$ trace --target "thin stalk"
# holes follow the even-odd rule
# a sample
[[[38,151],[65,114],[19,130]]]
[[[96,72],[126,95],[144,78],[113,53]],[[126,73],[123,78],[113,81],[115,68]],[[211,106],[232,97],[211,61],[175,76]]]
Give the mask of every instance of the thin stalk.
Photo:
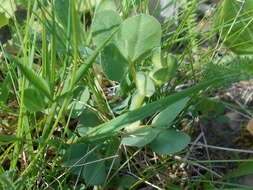
[[[19,107],[20,107],[19,111],[18,124],[17,128],[17,132],[16,136],[19,138],[20,137],[22,137],[23,131],[23,121],[25,113],[24,102],[24,90],[26,86],[26,79],[23,75],[22,77],[21,82],[21,91],[20,102]],[[16,142],[13,153],[13,157],[11,161],[10,168],[13,170],[15,170],[19,158],[19,154],[21,150],[22,143],[18,141],[19,142]],[[27,64],[28,59],[27,54],[28,47],[27,47],[29,31],[29,22],[28,22],[27,22],[25,30],[25,37],[23,42],[24,46],[23,53],[24,57],[23,60],[23,64]],[[31,3],[31,1],[30,0],[28,4],[27,15],[27,20],[29,21],[30,19]]]

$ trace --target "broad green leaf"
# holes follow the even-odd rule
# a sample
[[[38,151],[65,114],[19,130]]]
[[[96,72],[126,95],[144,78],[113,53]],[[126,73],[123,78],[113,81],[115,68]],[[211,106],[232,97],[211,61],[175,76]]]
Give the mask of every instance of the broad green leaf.
[[[150,78],[146,73],[142,72],[138,72],[136,75],[136,83],[137,89],[139,94],[147,97],[151,97],[154,93],[155,91],[155,87],[152,80]]]
[[[88,109],[86,109],[80,116],[80,121],[77,127],[77,130],[80,136],[85,136],[87,133],[90,127],[94,127],[102,123],[101,122],[101,121],[99,117],[95,112]]]
[[[55,0],[55,4],[54,2],[55,8],[55,13],[57,17],[64,26],[66,27],[68,26],[68,22],[70,13],[70,0]]]
[[[115,45],[111,43],[112,44],[107,45],[103,51],[102,54],[102,59],[101,63],[103,71],[107,77],[109,79],[115,81],[121,82],[125,76],[127,71],[128,71],[128,63],[124,57],[121,54]]]
[[[91,152],[89,152],[87,145],[83,144],[71,144],[64,155],[64,165],[71,168],[71,172],[79,176],[81,171],[81,177],[83,177],[87,185],[95,185],[104,183],[106,177],[106,173],[105,166],[103,161],[96,161],[99,159]]]
[[[94,52],[95,51],[87,47],[80,47],[79,49],[80,57],[81,55],[82,59],[86,59],[91,56]],[[97,64],[100,64],[101,60],[100,56],[98,56],[95,61],[96,61]]]
[[[159,133],[155,140],[151,142],[151,147],[154,152],[162,154],[172,154],[178,152],[182,150],[188,145],[190,141],[190,137],[184,133],[176,131],[177,130],[172,129],[168,129]]]
[[[27,66],[23,64],[17,63],[18,66],[23,75],[31,82],[34,86],[35,87],[42,93],[47,96],[50,100],[52,100],[52,96],[51,95],[49,86],[45,80],[41,77],[36,74],[32,69],[27,67]]]
[[[253,21],[252,23],[253,17],[253,0],[245,0],[241,1],[237,0],[224,0],[221,5],[221,10],[217,18],[217,27],[223,26],[220,30],[221,36],[223,39],[227,48],[238,54],[253,54]]]
[[[147,53],[153,49],[160,46],[161,36],[161,26],[159,22],[153,17],[148,15],[139,15],[127,19],[121,24],[120,29],[116,37],[116,41],[115,45],[117,46],[121,53],[128,61],[133,63],[134,62],[141,57],[142,57]]]
[[[119,30],[115,30],[114,32],[109,35],[101,45],[96,49],[92,55],[92,56],[89,57],[86,62],[79,67],[76,74],[76,78],[75,78],[73,83],[75,84],[79,81],[80,81],[83,76],[85,73],[92,65],[98,56],[99,54],[104,48],[112,39],[114,36],[118,31]],[[68,78],[71,78],[72,74],[71,76],[72,73],[71,72],[68,76]]]
[[[24,90],[24,104],[27,110],[32,113],[35,112],[40,111],[44,108],[46,104],[45,97],[35,89],[33,88],[28,88]]]
[[[121,142],[123,144],[129,146],[143,147],[144,146],[147,144],[148,144],[154,140],[160,131],[157,129],[148,128],[144,127],[134,132],[128,136],[123,138]]]
[[[98,159],[96,156],[92,155],[91,155],[89,156],[88,156],[86,161],[88,165],[84,166],[83,171],[83,178],[84,178],[87,185],[94,185],[103,184],[105,181],[107,174],[106,175],[106,170],[104,162],[105,161],[97,161]],[[96,163],[89,164],[89,162],[94,162]],[[97,162],[95,162],[96,160]]]
[[[112,0],[103,0],[97,5],[96,10],[96,12],[99,12],[107,10],[111,10],[116,11],[117,9],[117,8],[114,1]]]
[[[105,135],[110,135],[110,134],[120,130],[120,129],[124,128],[124,125],[130,124],[136,121],[141,120],[157,112],[161,111],[165,109],[169,106],[187,97],[189,97],[202,90],[214,84],[220,83],[220,82],[224,80],[223,76],[222,78],[218,78],[208,81],[199,84],[187,89],[174,94],[169,96],[165,98],[151,103],[144,106],[140,108],[124,114],[115,118],[108,122],[100,125],[90,130],[89,133],[90,136]],[[76,141],[82,140],[81,138]]]
[[[179,101],[174,103],[169,106],[155,117],[152,122],[152,126],[159,127],[166,127],[173,122],[178,115],[184,108],[189,100],[189,98],[184,98]]]
[[[4,13],[7,18],[9,18],[13,16],[16,10],[16,5],[14,0],[0,0],[0,13]]]
[[[6,25],[8,25],[9,21],[9,20],[5,15],[5,14],[0,12],[0,28],[1,28]]]
[[[108,37],[114,32],[115,32],[120,25],[122,21],[121,17],[119,16],[117,12],[109,10],[105,10],[107,11],[98,12],[95,16],[92,25],[92,32],[93,40],[97,47],[101,46]]]

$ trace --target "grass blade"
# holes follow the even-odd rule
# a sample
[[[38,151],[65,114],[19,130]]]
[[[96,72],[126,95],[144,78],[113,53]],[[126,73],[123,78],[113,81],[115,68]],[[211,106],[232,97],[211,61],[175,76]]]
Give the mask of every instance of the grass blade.
[[[163,110],[169,106],[170,105],[180,100],[193,95],[194,94],[208,87],[221,81],[222,81],[223,78],[217,78],[212,80],[208,81],[202,83],[185,90],[172,95],[160,100],[154,102],[135,110],[124,114],[108,122],[91,129],[89,132],[89,136],[94,136],[103,134],[117,131],[125,127],[124,126],[124,125],[129,124],[136,121],[141,120],[155,113]]]
[[[29,81],[45,95],[51,100],[52,100],[52,95],[51,97],[50,89],[46,81],[41,77],[36,74],[33,70],[22,64],[18,63],[17,64],[20,70]]]

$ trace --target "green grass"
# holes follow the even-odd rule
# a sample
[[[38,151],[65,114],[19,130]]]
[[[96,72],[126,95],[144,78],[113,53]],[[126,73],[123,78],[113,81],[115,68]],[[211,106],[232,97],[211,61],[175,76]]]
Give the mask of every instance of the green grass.
[[[216,162],[236,162],[252,165],[252,160],[239,159],[227,160],[195,160],[190,157],[191,149],[189,143],[194,140],[193,135],[197,125],[196,119],[204,117],[217,104],[210,98],[208,102],[204,97],[212,94],[214,89],[225,87],[239,80],[252,78],[251,56],[235,56],[229,51],[220,58],[221,49],[224,50],[223,43],[216,39],[217,32],[236,22],[216,25],[217,4],[209,15],[201,15],[197,5],[206,1],[181,0],[178,15],[160,24],[151,14],[157,14],[162,10],[149,11],[149,0],[114,1],[108,0],[96,5],[92,1],[70,0],[38,1],[14,0],[0,4],[0,22],[8,20],[12,38],[5,44],[0,43],[0,126],[0,189],[104,189],[108,188],[123,189],[136,189],[149,186],[155,189],[180,189],[184,187],[191,189],[242,188],[246,187],[237,184],[237,178],[214,178],[212,168]],[[197,180],[188,175],[192,168],[200,165],[208,169],[196,174]],[[26,11],[26,17],[23,21],[13,12],[22,8]],[[193,81],[193,86],[183,90],[177,90],[180,84],[188,84]],[[209,106],[202,110],[198,106],[204,99]],[[209,29],[200,29],[204,24]],[[243,112],[244,108],[235,108]],[[241,176],[245,175],[240,168]]]

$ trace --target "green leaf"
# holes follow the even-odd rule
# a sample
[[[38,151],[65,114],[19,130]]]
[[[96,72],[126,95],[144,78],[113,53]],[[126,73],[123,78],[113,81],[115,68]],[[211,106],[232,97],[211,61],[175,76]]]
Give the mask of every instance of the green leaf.
[[[51,100],[52,100],[52,96],[51,95],[49,86],[45,80],[41,77],[36,74],[35,73],[32,69],[27,67],[27,66],[23,64],[17,63],[18,66],[20,70],[24,75],[34,86],[35,87],[41,92],[45,95]]]
[[[118,131],[123,128],[124,128],[124,126],[143,119],[157,112],[161,111],[171,105],[189,96],[191,96],[196,93],[214,84],[220,83],[220,82],[224,80],[224,78],[217,78],[212,80],[204,82],[187,89],[169,96],[165,98],[151,103],[144,106],[140,108],[124,114],[115,118],[108,122],[100,125],[94,128],[90,129],[89,134],[90,136],[105,135],[109,135],[109,136],[114,132]],[[76,141],[82,140],[81,138]]]
[[[103,71],[107,77],[108,79],[120,82],[122,81],[128,70],[128,64],[127,60],[123,57],[117,48],[114,44],[109,44],[109,45],[105,47],[104,51],[102,53],[102,61],[101,63]]]
[[[84,136],[86,135],[88,130],[90,127],[94,127],[102,123],[101,122],[101,121],[99,117],[95,112],[88,109],[84,110],[80,117],[80,121],[77,127],[77,130],[80,136]]]
[[[12,17],[15,13],[16,9],[16,5],[14,0],[0,0],[0,13],[4,13],[7,18],[8,18]]]
[[[189,98],[185,98],[181,100],[172,104],[169,106],[155,117],[152,122],[152,126],[159,127],[166,127],[173,122],[178,115],[184,108],[189,100]]]
[[[112,0],[103,0],[97,5],[96,10],[96,12],[99,12],[107,10],[111,10],[116,11],[117,9],[117,8],[114,1]]]
[[[178,152],[182,150],[188,145],[190,141],[190,137],[184,133],[176,131],[177,130],[171,129],[161,131],[155,139],[151,144],[151,147],[154,152],[162,154],[172,154]]]
[[[139,15],[127,19],[121,24],[120,29],[116,37],[116,39],[117,39],[115,44],[118,48],[123,56],[130,62],[134,62],[142,56],[150,51],[155,48],[160,46],[161,36],[161,26],[159,22],[153,17],[148,15]]]
[[[55,12],[57,17],[64,26],[67,27],[68,25],[69,16],[70,10],[70,5],[69,0],[55,0],[55,4],[54,2],[55,8]]]
[[[5,15],[5,14],[0,12],[0,28],[1,28],[6,25],[8,25],[9,21],[9,20]]]
[[[115,32],[120,25],[122,21],[121,17],[119,16],[117,12],[109,10],[105,10],[107,11],[98,12],[95,16],[92,25],[92,32],[93,40],[97,47],[101,46],[108,37],[114,32]]]
[[[217,27],[223,26],[220,30],[221,37],[224,41],[227,48],[238,54],[253,54],[253,24],[252,20],[253,10],[253,1],[251,0],[240,1],[236,0],[224,0],[221,6],[221,10],[217,18]]]
[[[138,72],[136,75],[136,83],[137,89],[139,94],[147,97],[151,97],[154,93],[155,91],[155,87],[152,80],[150,78],[146,73],[142,72]]]
[[[27,110],[32,113],[35,112],[40,111],[44,108],[46,104],[45,97],[35,89],[31,88],[28,88],[24,90],[24,104]]]
[[[154,70],[151,74],[152,79],[154,80],[157,85],[161,85],[165,83],[170,82],[171,78],[175,76],[177,69],[177,61],[176,57],[172,55],[168,55],[167,57],[166,64],[160,65],[160,67],[158,63],[156,63]]]
[[[93,164],[89,164],[89,162],[93,162],[98,160],[98,158],[93,155],[89,155],[91,156],[88,156],[86,161],[88,165],[84,167],[83,177],[85,180],[86,184],[90,186],[90,185],[94,185],[103,184],[105,182],[106,176],[106,170],[105,165],[103,161],[99,161]]]
[[[144,146],[147,144],[148,144],[154,140],[160,131],[160,130],[149,128],[144,127],[136,131],[128,136],[123,138],[121,142],[123,144],[129,146],[143,147]]]
[[[71,167],[71,172],[77,175],[81,175],[84,179],[87,185],[95,185],[104,183],[106,176],[106,171],[105,166],[103,161],[96,161],[99,159],[91,152],[89,152],[87,145],[83,144],[71,144],[64,155],[64,165],[67,167]]]
[[[87,60],[86,63],[82,64],[78,69],[76,74],[76,78],[74,80],[74,84],[75,84],[79,81],[80,81],[83,76],[86,72],[92,65],[96,59],[99,54],[104,48],[112,39],[114,36],[118,31],[119,30],[115,30],[114,32],[109,35],[106,39],[94,52]],[[68,76],[68,78],[71,78],[72,73],[71,72]],[[67,84],[66,84],[67,86],[69,85]]]
[[[75,100],[77,101],[73,101],[69,106],[69,112],[71,112],[71,116],[72,118],[76,118],[80,116],[85,109],[86,107],[87,101],[88,101],[90,97],[90,93],[88,88],[76,87],[78,88],[74,90],[73,94],[73,98],[77,99]],[[76,97],[75,94],[77,91],[78,95]],[[79,92],[80,91],[82,92]]]

